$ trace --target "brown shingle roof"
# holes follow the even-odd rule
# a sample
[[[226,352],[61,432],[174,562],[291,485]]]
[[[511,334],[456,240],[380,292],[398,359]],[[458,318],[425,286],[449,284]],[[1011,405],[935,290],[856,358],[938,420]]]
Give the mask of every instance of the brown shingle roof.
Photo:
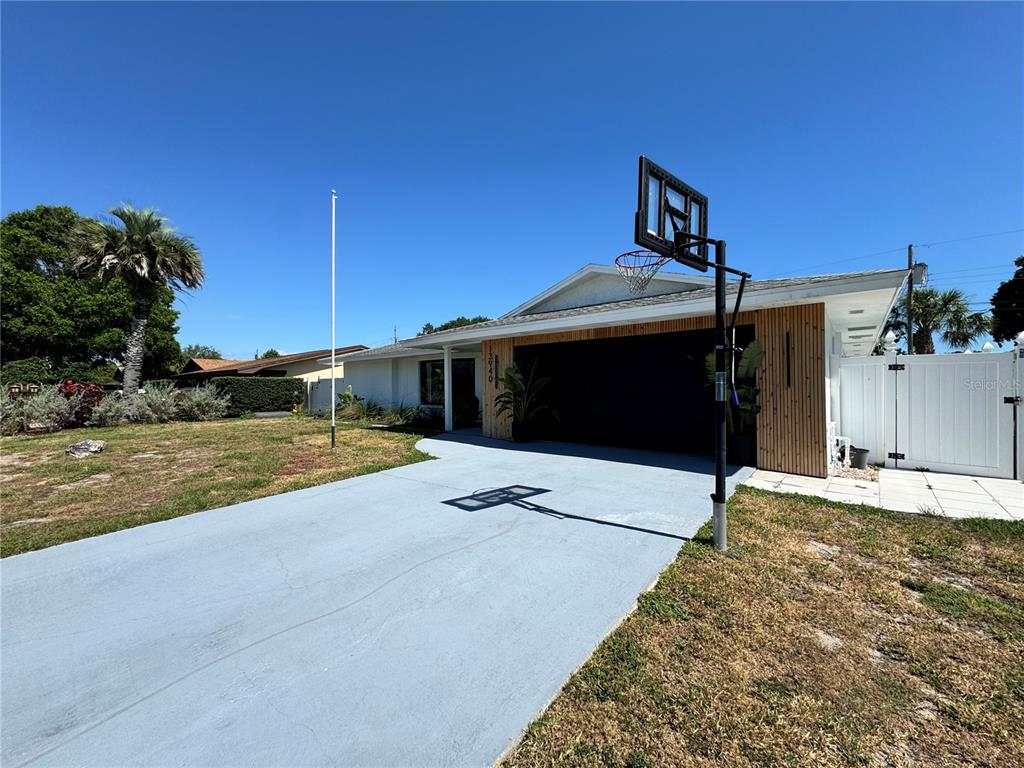
[[[195,377],[216,373],[226,375],[253,375],[267,369],[317,359],[330,354],[329,348],[269,358],[262,358],[247,360],[214,360],[203,358],[193,358],[178,377]],[[368,349],[365,345],[352,345],[335,349],[338,356]]]
[[[199,370],[210,370],[231,365],[236,365],[249,361],[237,360],[229,360],[217,358],[191,358],[190,362],[194,363]]]

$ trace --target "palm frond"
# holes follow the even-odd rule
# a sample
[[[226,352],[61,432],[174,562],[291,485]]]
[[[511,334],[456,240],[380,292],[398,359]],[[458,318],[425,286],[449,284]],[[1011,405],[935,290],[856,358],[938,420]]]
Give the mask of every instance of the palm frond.
[[[165,284],[176,290],[199,288],[204,278],[201,253],[191,238],[177,233],[156,209],[136,209],[129,205],[123,204],[111,210],[107,221],[85,220],[79,228],[74,239],[73,267],[80,272],[94,274],[105,282],[118,277],[142,292]]]

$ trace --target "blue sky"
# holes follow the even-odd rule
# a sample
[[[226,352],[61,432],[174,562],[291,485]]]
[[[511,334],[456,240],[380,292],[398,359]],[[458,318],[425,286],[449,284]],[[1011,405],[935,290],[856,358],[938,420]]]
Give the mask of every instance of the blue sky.
[[[182,343],[208,343],[237,358],[271,346],[291,352],[329,345],[329,188],[339,189],[339,343],[380,344],[459,314],[497,316],[588,262],[608,263],[631,246],[637,156],[644,152],[710,196],[711,234],[729,240],[730,261],[761,277],[901,266],[907,242],[934,243],[1024,228],[1024,5],[1018,4],[289,4],[77,4],[2,3],[2,211],[61,203],[93,216],[122,201],[159,208],[202,247],[208,276],[205,288],[180,300]],[[984,302],[1024,248],[1021,232],[918,248],[939,287],[959,286]]]

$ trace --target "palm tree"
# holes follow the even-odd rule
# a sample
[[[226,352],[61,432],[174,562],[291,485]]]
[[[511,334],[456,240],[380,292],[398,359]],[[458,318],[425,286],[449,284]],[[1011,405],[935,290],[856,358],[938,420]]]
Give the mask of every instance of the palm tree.
[[[934,354],[934,335],[938,334],[944,343],[956,349],[963,349],[968,347],[989,330],[989,318],[983,313],[970,311],[968,297],[958,289],[939,290],[934,288],[915,288],[913,297],[914,325],[913,336],[915,353]],[[900,339],[904,339],[907,331],[905,297],[901,297],[893,307],[887,325]]]
[[[118,277],[127,285],[133,296],[133,313],[124,356],[123,393],[127,396],[135,394],[139,386],[145,348],[145,334],[152,306],[160,289],[166,287],[178,290],[199,288],[204,277],[200,251],[190,238],[177,233],[155,209],[138,210],[123,204],[109,211],[113,218],[107,221],[85,219],[75,233],[72,264],[76,270],[97,276],[105,283]]]

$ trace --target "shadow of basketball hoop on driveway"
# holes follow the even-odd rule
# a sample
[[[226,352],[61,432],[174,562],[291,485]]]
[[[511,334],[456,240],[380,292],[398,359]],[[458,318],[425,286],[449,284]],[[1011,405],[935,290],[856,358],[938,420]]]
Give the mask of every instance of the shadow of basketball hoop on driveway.
[[[441,503],[466,511],[481,511],[504,505],[511,505],[525,510],[542,514],[561,520],[572,520],[627,530],[687,542],[691,538],[662,531],[606,520],[563,512],[528,501],[532,497],[551,492],[550,489],[532,487],[523,485],[511,485],[498,488],[484,489],[469,495],[441,501]]]

